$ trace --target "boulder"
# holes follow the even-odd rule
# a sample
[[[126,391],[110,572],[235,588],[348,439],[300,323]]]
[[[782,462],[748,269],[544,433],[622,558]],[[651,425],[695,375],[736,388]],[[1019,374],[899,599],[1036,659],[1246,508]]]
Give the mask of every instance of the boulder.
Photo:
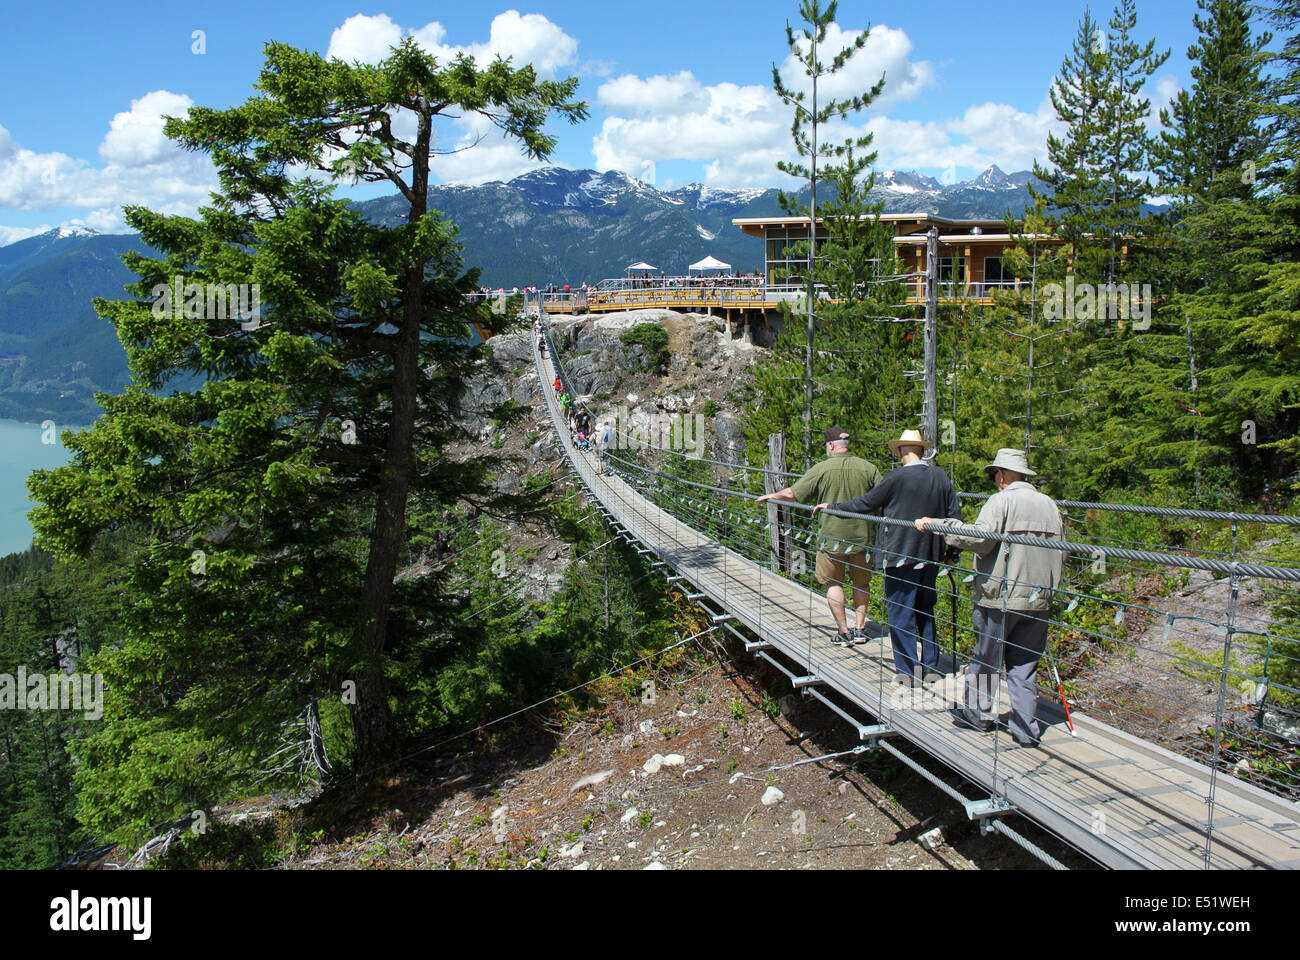
[[[492,337],[488,342],[495,363],[507,369],[513,370],[521,363],[526,363],[531,370],[533,363],[532,335],[529,329]]]
[[[720,411],[714,418],[715,441],[715,458],[726,462],[739,463],[743,462],[743,454],[746,444],[735,414],[728,411]]]

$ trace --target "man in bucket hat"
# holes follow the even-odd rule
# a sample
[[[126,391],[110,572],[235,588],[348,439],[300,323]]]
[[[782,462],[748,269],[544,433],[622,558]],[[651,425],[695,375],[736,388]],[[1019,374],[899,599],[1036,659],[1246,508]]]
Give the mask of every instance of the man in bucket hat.
[[[842,646],[867,642],[866,621],[871,575],[869,560],[864,546],[870,536],[869,521],[824,515],[821,520],[819,548],[816,561],[815,576],[818,582],[827,587],[828,606],[838,628],[835,644]],[[881,482],[880,472],[872,462],[849,455],[849,434],[840,427],[831,427],[825,434],[827,459],[815,465],[791,487],[755,498],[760,502],[771,500],[814,502],[825,497],[854,497],[866,492]],[[847,625],[843,585],[847,573],[852,583],[856,625],[851,631]]]
[[[898,683],[933,682],[941,677],[933,616],[936,593],[935,585],[943,553],[942,537],[923,534],[911,526],[885,524],[877,543],[884,572],[884,591]],[[880,509],[887,518],[910,521],[928,514],[961,512],[957,495],[945,471],[922,458],[927,444],[917,430],[906,430],[898,440],[889,440],[889,447],[902,463],[878,486],[858,498],[838,503],[819,503],[815,510],[830,509],[853,513],[872,513]],[[916,661],[918,640],[920,644],[920,662]]]
[[[993,711],[1001,665],[1006,664],[1011,712],[1009,729],[1020,746],[1035,746],[1041,737],[1037,719],[1037,664],[1045,648],[1053,593],[1060,583],[1064,556],[1059,550],[994,541],[972,536],[945,534],[947,545],[976,553],[973,622],[977,643],[967,670],[962,706],[954,709],[957,723],[988,732],[996,721]],[[1061,539],[1062,523],[1056,504],[1026,481],[1034,475],[1022,450],[1004,447],[983,470],[999,491],[985,503],[972,527],[983,531]],[[962,523],[955,513],[949,521],[919,518],[914,525],[922,531],[931,523]]]

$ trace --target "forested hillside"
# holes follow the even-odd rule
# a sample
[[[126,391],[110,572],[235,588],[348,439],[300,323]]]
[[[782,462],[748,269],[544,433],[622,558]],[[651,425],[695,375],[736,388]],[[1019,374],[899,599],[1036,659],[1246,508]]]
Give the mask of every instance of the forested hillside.
[[[0,250],[0,416],[82,418],[94,388],[107,391],[99,421],[68,439],[75,461],[31,478],[41,550],[0,559],[1,674],[74,672],[103,677],[103,712],[0,709],[0,866],[51,866],[90,841],[138,844],[177,819],[268,790],[382,801],[384,786],[409,761],[468,735],[493,756],[496,736],[479,725],[551,701],[595,724],[602,701],[577,687],[602,676],[638,695],[636,666],[696,625],[641,554],[616,542],[566,474],[541,411],[526,317],[494,315],[467,296],[485,283],[595,280],[611,263],[658,254],[667,268],[693,257],[731,214],[772,214],[765,195],[663,204],[617,177],[555,184],[547,223],[527,229],[547,250],[539,262],[517,255],[531,185],[493,184],[466,201],[429,183],[431,123],[445,111],[480,112],[538,160],[554,150],[553,122],[586,117],[574,81],[550,81],[508,62],[439,64],[409,38],[379,65],[345,64],[272,42],[252,100],[167,121],[167,135],[218,165],[223,191],[196,219],[128,208],[139,241],[78,237],[79,260],[44,241]],[[939,311],[938,458],[961,490],[989,492],[981,468],[1000,447],[1025,447],[1045,492],[1060,498],[1294,513],[1300,444],[1300,3],[1272,0],[1268,37],[1242,1],[1199,0],[1193,81],[1153,123],[1150,82],[1166,54],[1140,32],[1133,0],[1121,0],[1108,22],[1080,21],[1051,94],[1063,133],[1049,140],[1018,223],[1008,265],[1026,284],[987,303],[946,301]],[[835,422],[872,450],[921,421],[921,327],[905,297],[880,199],[864,190],[874,159],[866,136],[827,155],[818,210],[829,230],[811,275],[831,292],[810,325],[792,309],[772,350],[759,350],[706,317],[566,319],[559,340],[591,403],[690,411],[710,418],[709,456],[762,464],[769,434],[785,433],[793,470],[820,457],[820,431]],[[146,291],[176,273],[201,284],[259,283],[264,307],[259,322],[154,312]],[[321,182],[355,171],[396,185],[400,196],[358,209]],[[1269,654],[1297,663],[1295,595],[1269,598],[1278,636]],[[1158,522],[1123,517],[1097,525],[1115,543],[1171,537]],[[1278,561],[1300,559],[1291,527],[1255,548]],[[385,113],[396,105],[416,119],[415,143],[394,139]],[[37,295],[43,281],[69,288],[78,311],[56,310]],[[1218,532],[1183,524],[1176,536],[1222,550]],[[124,350],[134,379],[114,382],[114,349]],[[1125,310],[1099,308],[1098,297],[1123,285]],[[494,323],[501,335],[481,344],[469,334],[473,323]],[[89,306],[93,282],[128,287]],[[94,360],[46,362],[74,343]],[[676,469],[716,481],[726,473],[692,463]],[[796,190],[779,202],[796,215],[811,197]],[[1077,291],[1061,314],[1059,290]]]

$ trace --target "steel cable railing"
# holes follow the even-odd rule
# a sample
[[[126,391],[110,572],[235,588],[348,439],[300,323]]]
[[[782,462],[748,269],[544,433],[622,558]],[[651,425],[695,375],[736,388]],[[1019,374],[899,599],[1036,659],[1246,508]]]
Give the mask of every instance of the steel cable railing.
[[[1268,628],[1257,633],[1240,626],[1231,613],[1225,625],[1219,610],[1204,604],[1201,616],[1173,615],[1154,605],[1093,595],[1076,577],[1057,591],[1071,602],[1064,614],[1049,617],[1049,626],[1058,645],[1069,634],[1081,644],[1103,645],[1163,661],[1154,665],[1139,663],[1136,668],[1150,672],[1205,669],[1219,676],[1220,701],[1229,681],[1247,683],[1258,678],[1233,664],[1231,658],[1233,634],[1259,636],[1271,661],[1295,667],[1295,638]],[[722,546],[725,569],[729,550],[761,567],[772,560],[767,519],[755,514],[762,509],[751,503],[754,492],[675,476],[611,453],[601,458],[603,468],[613,470],[632,490],[641,490],[646,505],[653,503],[676,525],[684,523]],[[1287,584],[1300,579],[1300,570],[1273,565],[1187,556],[1168,552],[1071,541],[984,534],[965,525],[949,524],[937,529],[1012,543],[1056,549],[1070,557],[1093,560],[1100,554],[1107,563],[1131,575],[1159,566],[1224,573],[1238,587],[1245,578],[1272,577]],[[1194,716],[1197,709],[1213,731],[1213,747],[1197,748],[1142,722],[1150,710],[1134,709],[1120,697],[1102,691],[1088,702],[1104,707],[1111,716],[1127,717],[1130,729],[1155,742],[1169,742],[1191,757],[1212,762],[1212,775],[1252,747],[1294,775],[1295,737],[1244,735],[1245,742],[1230,750],[1223,737],[1225,710],[1223,702],[1211,709],[1192,704],[1176,693],[1148,690],[1169,709],[1180,707]],[[1112,623],[1115,628],[1138,619],[1167,617],[1163,638],[1195,637],[1199,625],[1219,628],[1226,639],[1224,658],[1217,663],[1163,650],[1130,638],[1128,630],[1101,629],[1095,613],[1106,604],[1116,611]],[[1082,647],[1057,658],[1075,691],[1092,681],[1113,680],[1090,648]],[[971,602],[955,588],[955,577],[950,577],[953,610],[947,618],[936,608],[935,623],[952,631],[951,653],[956,659],[962,653],[958,639],[969,641],[968,620],[957,612],[968,613]],[[1209,511],[1167,511],[1175,508],[1147,508],[1156,516],[1249,523],[1264,514],[1219,514]],[[1296,796],[1295,778],[1266,771],[1248,778],[1284,796]],[[811,547],[817,542],[817,535],[798,520],[778,532]],[[768,472],[756,467],[700,460],[739,473],[743,485],[752,486],[750,479]],[[1284,683],[1265,684],[1290,704],[1299,691]],[[1072,623],[1068,613],[1092,613],[1089,624]],[[1063,501],[1083,510],[1122,505],[1095,505],[1080,501]],[[877,517],[860,517],[880,525],[908,523]],[[1293,719],[1297,713],[1286,704],[1278,704],[1283,717]],[[566,379],[552,344],[551,353],[562,379]],[[1207,857],[1214,828],[1207,829]],[[724,576],[724,590],[736,578]],[[969,568],[956,567],[970,579]],[[800,505],[785,503],[781,506],[799,509]]]
[[[691,517],[693,524],[728,546],[756,560],[762,559],[766,540],[761,531],[766,521],[755,515],[747,516],[721,506],[701,510],[693,505],[704,503],[687,495],[672,502],[678,511]],[[1112,646],[1127,647],[1133,653],[1146,649],[1124,637],[1083,629],[1062,621],[1053,620],[1052,625],[1063,630],[1075,630]],[[1122,625],[1124,613],[1168,617],[1165,611],[1142,603],[1105,601],[1116,609],[1115,627]],[[693,493],[703,490],[727,496],[737,496],[736,492],[709,484],[677,478],[674,482],[691,487]],[[1175,662],[1204,668],[1210,665],[1163,651],[1151,650]],[[1058,593],[1071,599],[1071,611],[1079,599],[1097,599],[1086,593],[1063,588]],[[648,469],[615,456],[610,459],[627,470],[654,473]],[[1235,685],[1252,679],[1250,675],[1231,668],[1225,672]],[[1283,683],[1273,683],[1278,692],[1293,696],[1300,691]],[[1018,538],[1018,542],[1026,542],[1035,546],[1052,544],[1037,538]],[[863,517],[873,522],[909,525],[907,521],[891,521],[886,518]],[[819,535],[809,532],[801,540],[811,545],[817,542]],[[1210,617],[1194,618],[1209,626],[1219,626]],[[1284,635],[1270,634],[1265,639],[1292,640]],[[960,568],[968,580],[974,576],[970,568]],[[1192,631],[1175,631],[1192,637]],[[1285,711],[1288,717],[1294,716],[1294,711]],[[959,527],[954,529],[970,530],[974,528]],[[1177,617],[1183,621],[1193,618]],[[898,558],[900,562],[911,558]],[[1165,557],[1170,560],[1183,558]]]

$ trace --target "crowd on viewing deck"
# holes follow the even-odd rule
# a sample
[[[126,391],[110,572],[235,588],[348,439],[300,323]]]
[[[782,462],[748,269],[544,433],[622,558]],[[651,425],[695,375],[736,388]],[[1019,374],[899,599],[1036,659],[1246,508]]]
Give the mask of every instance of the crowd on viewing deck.
[[[472,302],[481,302],[521,295],[534,296],[541,294],[562,297],[571,297],[581,294],[587,296],[616,292],[622,290],[675,289],[714,289],[761,288],[766,284],[762,272],[756,271],[751,274],[716,276],[641,276],[621,279],[609,287],[601,287],[584,282],[578,285],[548,283],[543,286],[531,285],[493,288],[482,285],[467,298]]]

